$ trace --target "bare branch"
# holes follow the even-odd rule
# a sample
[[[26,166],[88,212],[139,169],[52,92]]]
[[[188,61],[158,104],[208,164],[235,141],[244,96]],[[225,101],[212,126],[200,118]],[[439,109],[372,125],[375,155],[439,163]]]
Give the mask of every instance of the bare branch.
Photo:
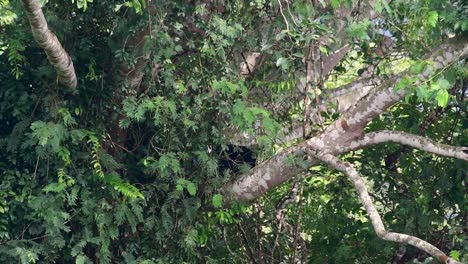
[[[358,194],[360,200],[364,206],[368,214],[375,232],[383,240],[401,243],[407,243],[424,251],[437,259],[441,263],[461,263],[447,256],[443,252],[433,245],[419,238],[405,234],[392,232],[388,232],[385,228],[381,218],[375,207],[369,194],[365,186],[365,184],[362,178],[350,163],[345,162],[330,154],[314,151],[309,151],[308,153],[328,164],[334,168],[344,173],[352,182]]]
[[[54,33],[50,31],[38,0],[22,0],[22,2],[26,11],[28,19],[31,25],[32,33],[35,40],[42,49],[44,49],[49,61],[57,71],[59,82],[63,85],[75,91],[77,84],[77,79],[72,60],[61,44]]]
[[[461,160],[468,161],[468,147],[457,147],[438,143],[428,138],[411,134],[409,133],[398,131],[384,130],[382,131],[374,132],[366,134],[360,139],[351,143],[350,146],[350,150],[354,149],[358,149],[369,146],[381,143],[391,142],[398,143],[409,146],[439,155],[456,158]]]

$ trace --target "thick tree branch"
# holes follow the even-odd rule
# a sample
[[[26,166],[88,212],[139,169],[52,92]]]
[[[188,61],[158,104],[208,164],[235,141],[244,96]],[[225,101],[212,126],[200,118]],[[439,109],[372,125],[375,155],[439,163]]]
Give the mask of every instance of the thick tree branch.
[[[152,52],[151,49],[144,53],[144,45],[147,37],[151,35],[151,26],[147,24],[142,30],[138,32],[128,40],[127,48],[135,51],[136,55],[138,55],[137,59],[134,65],[130,66],[123,63],[120,65],[119,72],[120,76],[126,81],[130,89],[134,89],[138,87],[141,83],[144,75],[143,71],[147,65]]]
[[[333,143],[336,139],[350,141],[350,136],[342,136],[343,132],[349,135],[349,131],[354,131],[354,137],[360,136],[361,131],[368,122],[383,112],[392,105],[402,100],[407,91],[402,89],[396,93],[394,86],[404,77],[412,74],[408,70],[401,73],[385,76],[377,76],[360,79],[354,82],[332,90],[324,92],[327,101],[338,105],[338,111],[344,115],[336,122],[328,127],[328,131],[341,132],[339,133],[323,133],[323,140],[330,136],[332,137],[325,144]],[[451,64],[464,59],[468,56],[468,45],[466,39],[462,38],[450,39],[445,43],[441,45],[428,54],[425,59],[433,62],[433,70],[439,70]],[[279,143],[291,141],[302,137],[302,124],[296,124],[290,129],[285,128],[276,140]],[[236,144],[248,146],[257,144],[256,135],[249,135],[237,133],[231,133],[232,142]],[[428,73],[424,73],[419,76],[419,80],[422,82],[426,81],[430,77]],[[314,111],[310,119],[314,121]]]
[[[395,91],[394,87],[403,77],[412,75],[410,71],[406,71],[399,74],[365,79],[345,86],[344,90],[373,89],[370,93],[348,108],[338,120],[327,128],[320,138],[326,145],[332,144],[346,146],[340,143],[347,143],[352,140],[354,140],[361,135],[364,128],[371,120],[379,115],[392,105],[402,100],[407,91],[403,89]],[[442,44],[423,58],[433,62],[432,66],[433,70],[440,70],[458,61],[465,59],[468,55],[468,44],[466,38],[461,37],[459,38],[449,39],[446,43]],[[426,71],[418,76],[420,82],[426,82],[430,77],[430,72]],[[371,89],[375,85],[379,87]]]
[[[72,60],[60,43],[55,34],[49,30],[46,20],[44,16],[38,0],[22,0],[29,21],[31,25],[32,33],[35,40],[42,49],[44,49],[49,61],[57,71],[59,82],[63,85],[74,90],[77,85],[77,79]]]
[[[338,108],[338,112],[342,113],[346,111],[358,101],[367,95],[370,91],[379,87],[384,82],[384,78],[378,76],[371,78],[364,78],[336,89],[328,90],[324,90],[324,100],[328,104],[335,104]],[[258,144],[257,139],[258,136],[261,132],[260,125],[256,128],[257,134],[250,135],[246,133],[241,133],[236,129],[232,129],[227,132],[230,138],[230,142],[236,145],[247,146],[253,146]],[[297,123],[291,128],[286,127],[278,134],[278,138],[276,139],[276,143],[281,144],[295,140],[303,137],[303,128],[302,123]],[[311,111],[310,120],[314,123],[318,123],[317,114],[318,116],[320,111],[327,111],[326,107],[319,107],[319,109],[316,108]],[[388,83],[390,86],[391,82]]]
[[[373,77],[363,78],[346,85],[344,85],[338,88],[325,90],[324,93],[325,96],[331,99],[346,95],[360,93],[360,90],[366,89],[366,88],[370,90],[370,89],[374,88],[379,85],[383,82],[383,79],[377,76]]]
[[[130,66],[123,63],[120,65],[119,72],[120,76],[125,80],[128,85],[130,89],[134,89],[138,87],[141,83],[144,76],[144,70],[148,63],[152,53],[152,49],[144,50],[145,43],[148,37],[152,37],[154,29],[151,24],[151,20],[149,20],[148,24],[139,31],[125,40],[125,48],[130,50],[134,50],[135,54],[137,57],[135,64]],[[149,2],[147,11],[150,17],[157,13],[157,9],[154,4],[153,5],[150,0]],[[154,71],[157,71],[157,66],[156,64]]]
[[[319,135],[297,145],[290,147],[268,160],[258,165],[249,172],[234,182],[225,186],[224,191],[227,199],[237,199],[241,201],[248,201],[257,198],[273,188],[281,184],[319,162],[315,158],[308,157],[303,161],[306,149],[317,149],[335,155],[349,151],[351,143],[362,138],[364,129],[369,122],[394,104],[402,100],[406,91],[403,89],[397,92],[392,87],[406,74],[411,74],[406,72],[402,74],[392,76],[385,80],[367,96],[362,99],[344,113],[342,117],[337,120]],[[433,61],[435,69],[441,69],[468,56],[468,44],[465,39],[451,39],[446,43],[440,46],[429,54],[426,58]],[[301,168],[290,161],[295,157],[301,159]],[[429,74],[422,74],[419,80],[423,81],[429,78]]]
[[[304,171],[305,167],[309,167],[317,163],[316,160],[302,160],[303,167],[297,165],[295,158],[302,158],[306,153],[307,146],[304,144],[299,144],[299,145],[291,147],[250,170],[250,172],[234,182],[225,186],[223,193],[225,194],[225,202],[228,203],[232,200],[237,200],[245,202],[257,198],[272,188],[281,184],[298,174]]]
[[[405,76],[411,76],[411,72],[406,71],[400,74],[389,76],[387,80],[382,80],[378,88],[374,89],[371,93],[360,100],[352,107],[351,107],[335,122],[326,129],[318,138],[326,145],[331,145],[346,147],[350,142],[355,140],[362,136],[362,131],[370,121],[388,109],[389,107],[402,100],[408,90],[404,89],[395,92],[394,86]],[[468,55],[468,43],[465,38],[458,38],[454,39],[450,39],[445,43],[436,48],[425,57],[428,61],[432,61],[433,70],[440,70],[458,61],[465,59]],[[419,82],[426,82],[430,77],[430,72],[425,72],[419,75]],[[337,151],[342,153],[346,149],[342,149]]]
[[[328,164],[334,168],[344,173],[352,182],[358,194],[360,200],[364,206],[368,214],[375,232],[381,239],[401,243],[407,243],[424,251],[437,259],[441,263],[461,263],[447,256],[440,250],[431,244],[419,238],[405,234],[392,232],[388,232],[385,228],[381,218],[373,203],[362,178],[350,163],[345,162],[330,154],[314,151],[309,151],[308,153]]]
[[[328,76],[331,71],[338,65],[348,52],[350,50],[350,46],[349,44],[345,44],[340,48],[333,53],[329,55],[324,58],[320,70],[316,69],[316,71],[320,71],[323,76]]]
[[[438,143],[428,138],[407,133],[399,131],[384,130],[382,131],[374,132],[366,134],[360,139],[351,143],[349,147],[351,151],[353,149],[358,149],[369,146],[381,143],[391,142],[398,143],[409,146],[439,155],[456,158],[461,160],[468,161],[468,147],[456,147],[448,145]]]

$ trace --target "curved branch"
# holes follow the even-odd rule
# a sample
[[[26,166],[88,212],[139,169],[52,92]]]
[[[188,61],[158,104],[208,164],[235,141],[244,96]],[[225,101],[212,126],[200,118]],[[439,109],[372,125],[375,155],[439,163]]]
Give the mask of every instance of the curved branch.
[[[365,186],[365,184],[362,178],[350,163],[345,162],[330,154],[318,152],[319,151],[308,151],[308,153],[324,162],[325,163],[342,172],[350,179],[356,189],[360,200],[364,206],[368,214],[375,232],[382,240],[407,243],[424,251],[437,259],[441,263],[461,263],[447,256],[443,252],[433,245],[419,238],[405,234],[392,232],[388,232],[385,228],[381,218],[375,207],[369,194]]]
[[[77,79],[72,60],[61,44],[54,33],[50,31],[38,0],[22,0],[29,21],[31,25],[32,33],[34,38],[37,43],[45,52],[49,61],[57,71],[59,82],[63,85],[74,90],[77,85]]]
[[[391,106],[402,100],[406,91],[405,88],[395,93],[394,85],[409,72],[404,72],[386,79],[368,95],[364,97],[352,107],[345,111],[341,117],[325,129],[322,133],[299,144],[290,147],[266,161],[260,164],[236,180],[225,185],[222,192],[228,197],[227,201],[235,199],[242,201],[250,201],[257,198],[273,188],[281,184],[310,167],[317,164],[317,160],[309,157],[303,161],[302,167],[291,163],[292,157],[303,157],[307,148],[321,150],[335,155],[347,152],[351,150],[350,146],[354,141],[358,141],[362,138],[364,129],[371,120],[387,110]],[[440,69],[468,57],[468,44],[465,37],[450,39],[424,57],[433,61],[435,70]],[[429,74],[422,74],[421,80],[427,80]]]
[[[350,146],[350,150],[355,149],[361,148],[381,143],[390,142],[398,143],[409,146],[439,155],[456,158],[461,160],[468,161],[468,147],[457,147],[449,145],[438,143],[428,138],[411,134],[406,132],[386,130],[381,130],[383,131],[374,132],[366,134],[360,139],[351,143]]]

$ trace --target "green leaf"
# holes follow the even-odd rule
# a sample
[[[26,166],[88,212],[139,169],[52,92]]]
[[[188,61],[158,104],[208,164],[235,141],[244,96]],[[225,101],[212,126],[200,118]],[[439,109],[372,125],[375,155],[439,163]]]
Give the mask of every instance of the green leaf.
[[[419,61],[415,62],[412,66],[411,65],[410,72],[414,74],[418,74],[422,73],[425,68],[426,64],[424,61]]]
[[[460,257],[461,255],[460,251],[456,250],[452,250],[450,253],[450,257],[458,261],[460,261]]]
[[[254,112],[249,109],[247,110],[249,111],[244,111],[243,116],[245,120],[247,125],[249,125],[253,124],[256,120],[256,116]]]
[[[74,263],[78,264],[82,264],[89,263],[90,261],[88,257],[84,255],[80,255],[76,258],[76,262]]]
[[[353,23],[349,26],[348,31],[349,35],[351,38],[355,37],[360,39],[361,40],[367,40],[369,39],[368,30],[371,27],[372,23],[372,22],[366,19],[358,23]]]
[[[287,70],[289,67],[289,62],[287,58],[281,57],[277,59],[276,64],[277,67],[281,67],[282,70]]]
[[[176,190],[180,192],[182,192],[184,188],[183,185],[179,184],[176,185]]]
[[[117,4],[116,6],[115,4],[114,11],[117,12],[118,12],[123,5],[124,4]]]
[[[212,203],[215,208],[220,208],[222,205],[223,196],[220,194],[215,194],[212,199]]]
[[[161,156],[158,162],[158,168],[163,176],[168,176],[172,171],[172,173],[176,173],[180,172],[180,165],[179,161],[176,157],[175,153],[166,153]]]
[[[416,88],[416,94],[420,102],[425,102],[429,99],[430,95],[429,97],[430,94],[428,90],[428,86],[426,85],[421,85]]]
[[[397,83],[395,86],[395,90],[398,91],[407,87],[411,84],[411,80],[409,78],[405,77],[403,78],[398,82]]]
[[[445,90],[449,88],[450,88],[450,84],[449,81],[443,78],[442,78],[438,80],[437,83],[439,85],[440,89],[444,89]]]
[[[64,127],[60,124],[56,124],[51,122],[46,123],[42,121],[36,121],[31,124],[32,136],[34,138],[38,141],[38,144],[42,146],[50,146],[54,152],[59,152],[60,143],[67,137],[67,132]]]
[[[187,190],[191,196],[195,196],[196,194],[197,189],[196,185],[192,182],[188,182],[186,187],[187,189]]]
[[[428,22],[426,23],[433,27],[436,27],[438,19],[438,13],[435,11],[430,11],[431,12],[428,12],[426,21]]]
[[[437,94],[436,98],[438,106],[443,107],[447,106],[449,97],[447,90],[444,90],[442,89],[438,91]]]
[[[388,14],[391,15],[393,14],[393,12],[388,4],[387,0],[382,0],[381,2],[383,5]]]
[[[341,4],[342,1],[340,0],[331,0],[331,5],[333,9],[334,9],[338,8]]]
[[[144,200],[144,196],[139,190],[139,189],[128,182],[126,182],[120,179],[119,175],[115,173],[114,173],[107,175],[103,178],[104,182],[105,182],[112,186],[116,191],[120,192],[123,196],[134,199],[140,199]]]
[[[319,48],[322,53],[328,55],[328,51],[326,47],[322,46],[319,47]]]
[[[43,191],[47,193],[52,192],[59,193],[64,191],[66,186],[64,185],[66,184],[58,183],[51,183],[42,189]]]
[[[432,83],[430,87],[430,89],[436,91],[440,90],[440,85],[437,83]]]
[[[269,51],[272,47],[274,45],[270,44],[266,44],[262,46],[261,50],[262,52],[265,51]]]
[[[235,115],[242,115],[245,110],[246,110],[246,107],[245,103],[239,100],[238,101],[237,100],[233,106],[233,111]]]
[[[187,90],[186,85],[185,87],[184,81],[180,81],[178,82],[177,83],[177,93],[180,94],[184,94]]]
[[[283,30],[275,36],[275,40],[278,41],[282,40],[286,35],[288,32],[287,30]]]

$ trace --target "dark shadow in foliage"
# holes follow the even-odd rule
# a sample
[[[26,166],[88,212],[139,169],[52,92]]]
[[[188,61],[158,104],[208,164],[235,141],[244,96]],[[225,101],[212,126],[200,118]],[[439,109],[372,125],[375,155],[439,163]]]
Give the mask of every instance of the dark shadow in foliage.
[[[252,168],[256,166],[256,157],[254,152],[252,149],[242,146],[228,145],[220,151],[219,161],[218,163],[219,167],[219,171],[223,174],[227,172],[234,175],[246,172]]]

